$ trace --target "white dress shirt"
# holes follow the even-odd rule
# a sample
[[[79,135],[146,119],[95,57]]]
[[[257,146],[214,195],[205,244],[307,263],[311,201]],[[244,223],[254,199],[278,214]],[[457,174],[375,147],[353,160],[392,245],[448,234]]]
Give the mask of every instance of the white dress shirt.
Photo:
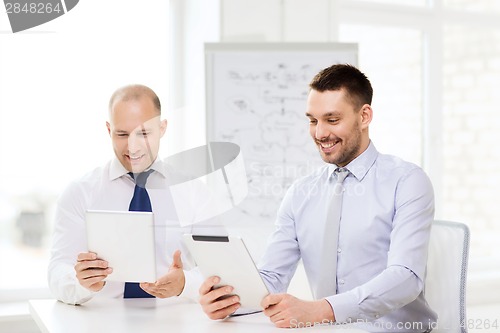
[[[80,304],[95,296],[112,297],[123,297],[124,283],[111,281],[107,281],[103,289],[98,292],[93,292],[81,286],[77,280],[74,268],[79,252],[88,252],[86,237],[85,213],[88,209],[97,210],[128,211],[129,205],[134,192],[135,183],[126,170],[115,157],[103,167],[97,168],[80,179],[70,184],[61,195],[56,206],[55,221],[51,254],[48,271],[49,286],[54,296],[65,303],[74,304]],[[197,300],[199,287],[203,280],[197,268],[192,270],[193,263],[187,254],[187,249],[182,242],[181,235],[192,230],[188,227],[180,227],[172,201],[168,187],[174,177],[169,168],[158,158],[151,167],[154,171],[148,178],[146,186],[151,202],[155,225],[155,234],[157,270],[159,277],[166,274],[171,263],[173,253],[179,248],[183,253],[182,257],[186,282],[181,296]]]
[[[351,172],[344,181],[344,191],[337,252],[331,255],[337,255],[337,294],[325,297],[333,308],[337,323],[354,322],[363,322],[365,330],[374,331],[425,332],[436,320],[436,314],[429,308],[423,293],[430,229],[434,214],[434,197],[431,182],[421,168],[396,157],[379,154],[371,141],[369,147],[359,156],[345,167]],[[316,289],[322,267],[321,256],[325,215],[334,181],[335,165],[331,164],[321,168],[316,172],[297,181],[290,187],[279,209],[275,231],[270,238],[268,246],[259,266],[262,275],[271,292],[285,292],[301,257],[312,291]]]

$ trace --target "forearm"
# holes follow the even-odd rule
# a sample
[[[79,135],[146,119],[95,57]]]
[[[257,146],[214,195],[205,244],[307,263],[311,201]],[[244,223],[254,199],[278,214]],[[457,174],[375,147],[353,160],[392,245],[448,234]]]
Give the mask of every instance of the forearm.
[[[300,258],[300,254],[295,227],[293,220],[293,214],[291,211],[289,200],[284,200],[278,213],[278,217],[275,230],[271,236],[266,249],[258,265],[261,277],[271,293],[282,293],[286,291],[295,272]]]
[[[422,291],[423,287],[423,282],[410,270],[401,266],[391,266],[385,270],[380,274],[368,282],[347,292],[340,294],[328,297],[327,300],[331,305],[337,322],[342,323],[362,320],[363,321],[373,321],[415,300]]]
[[[48,278],[49,288],[56,299],[68,304],[81,304],[91,299],[95,293],[81,286],[76,277],[76,275],[73,266],[62,263],[52,263],[49,265]]]

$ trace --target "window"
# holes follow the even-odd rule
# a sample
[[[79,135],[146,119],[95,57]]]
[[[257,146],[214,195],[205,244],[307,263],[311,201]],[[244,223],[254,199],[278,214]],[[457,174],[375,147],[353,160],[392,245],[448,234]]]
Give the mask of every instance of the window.
[[[465,11],[474,11],[486,13],[489,12],[493,12],[500,13],[500,3],[496,0],[443,0],[443,3],[446,8]]]
[[[496,144],[500,139],[496,118],[498,113],[497,99],[500,82],[500,57],[496,45],[500,45],[500,26],[496,28],[488,28],[474,27],[448,23],[444,28],[444,61],[443,74],[444,78],[443,141],[444,164],[443,181],[444,208],[443,215],[456,220],[462,220],[469,224],[473,232],[472,243],[473,254],[478,258],[497,256],[496,244],[500,230],[497,221],[500,211],[498,203],[500,180],[498,173],[500,169],[500,149]]]
[[[363,0],[367,3],[384,4],[394,4],[406,6],[423,6],[427,5],[428,1],[429,0]],[[348,2],[353,0],[344,0]]]
[[[374,119],[370,129],[370,135],[379,151],[393,154],[418,164],[422,161],[422,82],[422,33],[417,30],[344,24],[340,26],[339,37],[340,42],[352,42],[359,43],[359,66],[368,76],[374,88],[374,98],[372,104],[374,111]]]

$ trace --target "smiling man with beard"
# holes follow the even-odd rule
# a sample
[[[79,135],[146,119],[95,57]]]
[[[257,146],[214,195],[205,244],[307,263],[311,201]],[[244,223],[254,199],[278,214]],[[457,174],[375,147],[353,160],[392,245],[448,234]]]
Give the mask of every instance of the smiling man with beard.
[[[307,323],[359,323],[368,331],[428,332],[436,320],[436,314],[429,307],[423,295],[429,237],[434,214],[434,196],[430,180],[420,167],[392,156],[379,153],[368,135],[373,115],[371,104],[373,91],[370,82],[365,75],[353,66],[340,64],[325,69],[316,75],[310,84],[306,115],[309,120],[309,132],[326,164],[316,172],[296,181],[289,189],[278,212],[275,232],[271,235],[267,249],[259,265],[261,276],[272,293],[261,301],[265,313],[277,327],[300,327]],[[207,315],[214,320],[224,318],[239,310],[238,295],[230,296],[231,287],[212,288],[219,282],[219,277],[211,277],[205,281],[200,289],[200,304]],[[300,259],[302,259],[314,300],[305,301],[285,293]],[[334,208],[333,197],[340,206]],[[337,186],[343,189],[335,194]]]

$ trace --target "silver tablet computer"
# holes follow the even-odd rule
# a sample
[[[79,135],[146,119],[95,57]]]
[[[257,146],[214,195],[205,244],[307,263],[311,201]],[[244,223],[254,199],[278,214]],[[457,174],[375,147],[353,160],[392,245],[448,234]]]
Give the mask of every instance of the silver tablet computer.
[[[157,278],[156,269],[155,242],[154,229],[154,218],[153,213],[149,212],[121,211],[106,211],[88,210],[86,213],[86,223],[88,250],[97,254],[98,258],[108,261],[109,265],[114,271],[105,279],[110,281],[133,282],[155,282]]]
[[[231,285],[234,289],[234,294],[239,296],[242,308],[247,309],[262,309],[260,305],[263,298],[269,294],[269,293],[242,239],[235,236],[198,236],[190,234],[185,234],[184,239],[185,243],[204,277],[219,276],[221,279],[219,286],[226,285]]]

